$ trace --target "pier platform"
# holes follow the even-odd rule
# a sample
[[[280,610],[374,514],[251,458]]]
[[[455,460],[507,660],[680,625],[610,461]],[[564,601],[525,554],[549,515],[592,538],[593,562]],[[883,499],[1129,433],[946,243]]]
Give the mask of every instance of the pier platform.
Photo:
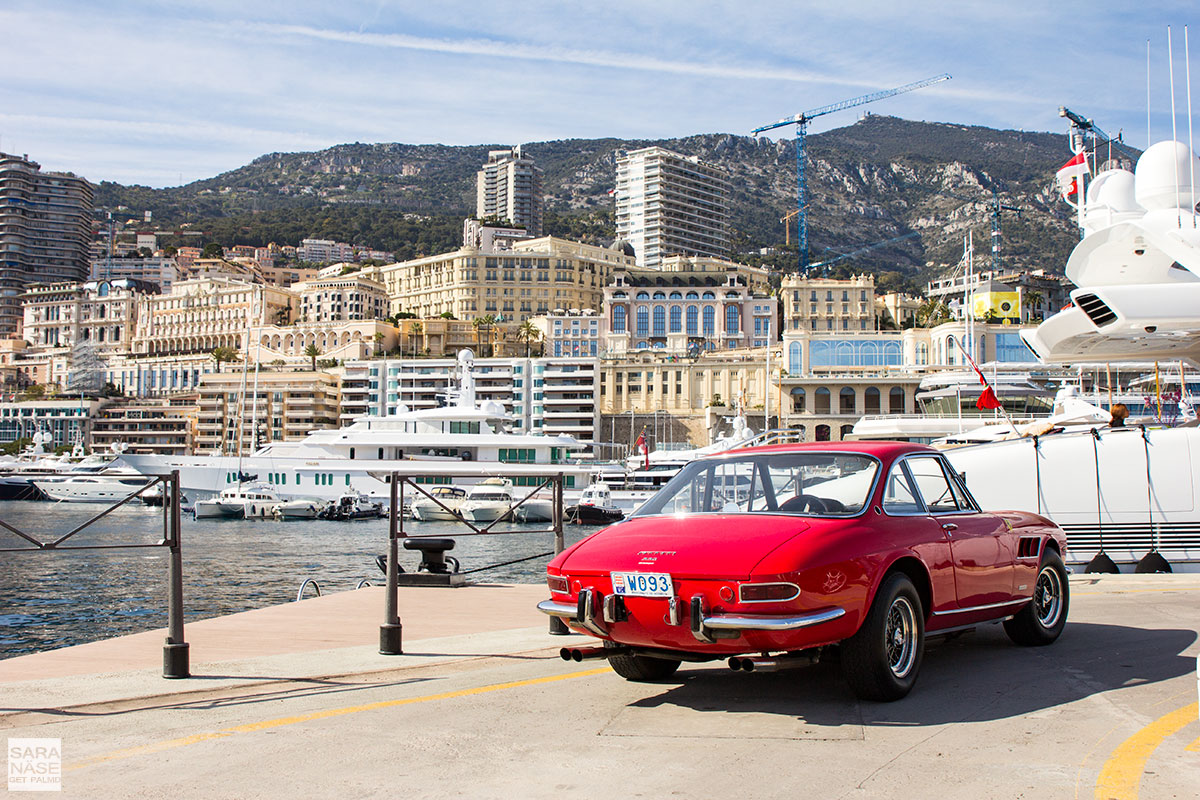
[[[895,704],[856,701],[829,663],[781,673],[733,673],[722,664],[684,665],[674,677],[657,683],[626,683],[601,662],[563,663],[556,649],[584,638],[549,636],[546,618],[533,607],[546,594],[542,585],[483,585],[457,589],[400,588],[405,655],[377,654],[384,590],[370,587],[186,625],[194,678],[167,681],[161,677],[162,630],[0,661],[0,726],[6,737],[61,740],[63,797],[112,798],[160,796],[222,798],[340,795],[371,797],[555,797],[582,795],[713,797],[1055,797],[1193,797],[1200,782],[1200,721],[1197,708],[1197,655],[1200,651],[1200,575],[1072,576],[1070,622],[1060,641],[1047,648],[1016,648],[996,625],[947,642],[931,642],[915,692]]]

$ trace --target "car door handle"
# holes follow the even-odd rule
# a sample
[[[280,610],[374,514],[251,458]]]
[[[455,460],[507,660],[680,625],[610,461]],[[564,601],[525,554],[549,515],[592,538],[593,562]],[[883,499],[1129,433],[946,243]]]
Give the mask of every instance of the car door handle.
[[[949,533],[957,530],[958,526],[953,523],[946,523],[942,525],[942,529]]]

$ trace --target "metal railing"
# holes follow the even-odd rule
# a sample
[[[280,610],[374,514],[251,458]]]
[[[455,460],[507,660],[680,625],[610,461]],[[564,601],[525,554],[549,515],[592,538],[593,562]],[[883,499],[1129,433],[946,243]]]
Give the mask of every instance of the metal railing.
[[[43,540],[0,519],[0,527],[28,542],[30,547],[0,548],[0,553],[60,552],[78,550],[134,549],[164,547],[168,549],[167,633],[163,655],[163,678],[190,678],[189,647],[185,640],[183,616],[183,589],[181,543],[181,493],[179,473],[176,469],[168,475],[148,476],[151,480],[132,493],[66,533],[51,540]],[[163,486],[163,538],[155,543],[64,545],[66,541],[157,485]]]
[[[527,494],[512,506],[509,512],[480,527],[443,503],[415,480],[424,473],[403,473],[392,471],[388,476],[390,490],[388,546],[386,556],[385,608],[384,621],[380,629],[380,655],[402,655],[402,625],[399,614],[398,593],[398,553],[400,539],[443,538],[414,536],[405,531],[402,509],[405,501],[405,490],[408,486],[452,514],[470,530],[459,535],[494,535],[491,528],[508,517],[545,488],[551,489],[552,517],[550,529],[522,529],[522,534],[554,533],[554,554],[561,553],[564,548],[564,476],[562,472],[548,472],[531,476],[525,472],[523,476],[543,479]],[[565,634],[569,632],[562,620],[551,617],[550,634]],[[501,474],[485,476],[467,466],[461,474],[481,477],[506,477]]]

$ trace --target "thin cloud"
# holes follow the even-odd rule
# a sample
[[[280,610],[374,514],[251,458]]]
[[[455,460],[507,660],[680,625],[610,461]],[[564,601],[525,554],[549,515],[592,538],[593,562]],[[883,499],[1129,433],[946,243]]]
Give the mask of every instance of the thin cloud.
[[[868,81],[820,74],[812,72],[757,66],[707,63],[658,59],[630,53],[537,46],[484,39],[451,40],[399,34],[384,34],[324,29],[298,25],[261,24],[237,26],[239,31],[251,31],[372,47],[550,62],[610,68],[732,79],[747,79],[861,86],[873,85]]]

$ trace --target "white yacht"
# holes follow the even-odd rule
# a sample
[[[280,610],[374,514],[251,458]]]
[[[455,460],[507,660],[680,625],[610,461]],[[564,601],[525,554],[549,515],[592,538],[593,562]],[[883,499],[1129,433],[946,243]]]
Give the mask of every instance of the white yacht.
[[[46,452],[46,447],[52,443],[53,437],[48,431],[36,431],[32,437],[32,443],[16,456],[0,456],[0,500],[41,500],[47,496],[34,484],[38,480],[47,481],[54,478],[95,473],[112,466],[117,453],[85,455],[82,444],[77,443],[70,454],[54,455]]]
[[[563,472],[567,489],[584,487],[590,467],[572,462],[572,455],[584,447],[574,437],[511,433],[506,429],[511,420],[501,403],[477,402],[472,368],[475,355],[466,349],[459,354],[459,388],[449,393],[451,403],[441,408],[410,410],[402,406],[399,413],[385,416],[365,415],[344,428],[315,430],[301,441],[272,443],[247,456],[123,455],[121,460],[144,474],[157,475],[179,469],[182,486],[193,497],[211,496],[248,479],[266,482],[282,499],[309,498],[333,501],[349,491],[377,497],[389,497],[388,475],[392,470],[409,475],[452,476],[456,484],[468,485],[498,472],[526,477],[517,482],[533,481],[534,474],[552,469]]]
[[[263,519],[274,517],[274,508],[281,502],[281,498],[269,485],[261,483],[237,485],[221,491],[214,497],[198,501],[194,505],[194,514],[196,519],[210,518]]]
[[[1161,142],[1146,149],[1132,172],[1118,164],[1106,164],[1089,184],[1077,209],[1084,236],[1067,261],[1066,274],[1076,284],[1071,305],[1023,336],[1031,349],[1046,363],[1104,363],[1200,360],[1200,220],[1194,210],[1200,195],[1193,183],[1200,161],[1183,142]],[[1021,509],[1043,514],[1061,525],[1071,538],[1067,560],[1106,572],[1112,565],[1137,564],[1138,572],[1200,568],[1200,472],[1195,459],[1200,450],[1200,430],[1193,419],[1185,426],[1168,428],[1132,427],[1091,427],[1080,432],[1017,439],[949,450],[946,457],[966,476],[967,485],[984,507]]]
[[[476,484],[469,490],[460,508],[463,517],[473,522],[490,522],[508,517],[515,502],[513,482],[509,478],[490,477]]]
[[[450,485],[431,486],[427,491],[435,500],[418,493],[411,503],[411,515],[413,519],[420,521],[455,521],[459,519],[457,513],[466,497],[467,493],[464,488]]]
[[[272,509],[272,514],[276,519],[285,520],[292,520],[317,519],[320,513],[326,505],[324,501],[308,498],[298,498],[278,502]]]
[[[135,470],[127,468],[108,468],[94,473],[76,474],[62,473],[33,481],[34,486],[50,500],[61,502],[88,503],[114,503],[129,496],[148,483],[149,479]]]

